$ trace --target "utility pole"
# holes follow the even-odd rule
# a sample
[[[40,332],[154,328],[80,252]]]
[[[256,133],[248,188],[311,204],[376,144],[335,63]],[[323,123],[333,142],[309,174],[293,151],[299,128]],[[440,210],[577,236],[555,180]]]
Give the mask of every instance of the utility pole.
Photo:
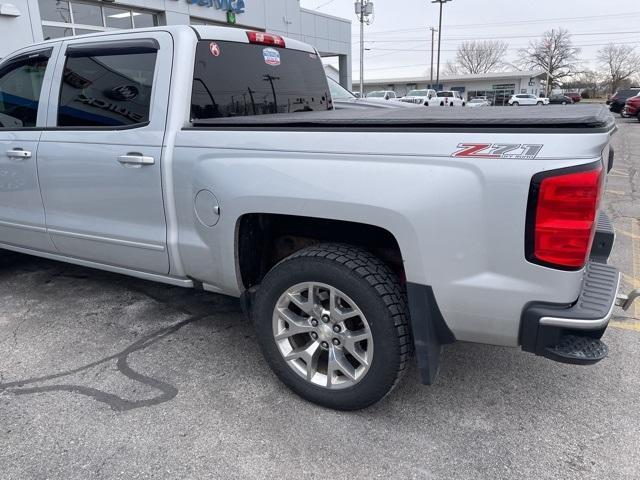
[[[433,78],[434,58],[434,36],[436,31],[439,31],[433,27],[428,27],[431,31],[431,51],[430,82],[430,88],[433,88]]]
[[[370,25],[373,21],[374,6],[371,0],[355,1],[355,11],[360,23],[360,95],[362,99],[364,96],[364,50],[365,52],[364,43],[364,24]]]
[[[439,3],[439,18],[438,37],[438,41],[437,64],[437,75],[436,84],[439,85],[440,77],[440,65],[441,43],[442,21],[442,16],[443,4],[448,2],[452,0],[432,0],[432,3]]]

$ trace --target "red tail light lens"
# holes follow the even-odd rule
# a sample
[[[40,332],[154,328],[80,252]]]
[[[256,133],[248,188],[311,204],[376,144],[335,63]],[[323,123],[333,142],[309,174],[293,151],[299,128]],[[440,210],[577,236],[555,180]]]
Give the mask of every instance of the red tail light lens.
[[[535,211],[530,211],[528,215],[534,215],[534,221],[528,220],[528,259],[534,262],[553,267],[568,269],[578,269],[584,266],[588,257],[595,232],[596,216],[604,177],[602,165],[598,164],[586,171],[577,171],[564,173],[560,171],[544,173],[544,178],[533,181],[531,202],[535,204]]]
[[[268,45],[280,47],[285,49],[285,41],[283,37],[276,35],[261,32],[249,31],[251,32],[246,32],[250,43],[255,44]]]

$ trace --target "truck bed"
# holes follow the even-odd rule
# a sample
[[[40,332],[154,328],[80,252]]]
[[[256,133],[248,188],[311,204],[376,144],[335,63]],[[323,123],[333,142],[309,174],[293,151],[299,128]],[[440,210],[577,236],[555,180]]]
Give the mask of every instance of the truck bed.
[[[218,118],[195,121],[192,127],[199,128],[226,129],[314,129],[325,130],[329,129],[354,130],[422,130],[449,131],[453,130],[476,131],[521,131],[526,128],[531,133],[539,131],[547,133],[572,131],[576,132],[593,133],[597,131],[609,131],[615,128],[615,120],[604,105],[570,105],[572,106],[462,108],[432,107],[409,109],[360,109],[336,110]]]

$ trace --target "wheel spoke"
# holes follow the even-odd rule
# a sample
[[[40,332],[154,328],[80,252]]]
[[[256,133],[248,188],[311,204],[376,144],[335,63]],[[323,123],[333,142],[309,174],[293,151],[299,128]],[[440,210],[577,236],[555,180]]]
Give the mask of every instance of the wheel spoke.
[[[279,330],[274,339],[279,340],[303,333],[309,333],[314,330],[307,319],[297,315],[287,309],[279,308],[278,313],[281,319],[288,323],[288,328]]]
[[[314,310],[315,302],[315,297],[314,288],[313,284],[310,284],[307,289],[308,296],[306,300],[302,298],[301,292],[292,293],[291,291],[286,293],[288,299],[292,302],[301,310],[308,315],[312,315]]]
[[[356,372],[354,367],[349,362],[344,355],[343,351],[331,345],[329,349],[327,373],[327,386],[331,386],[333,382],[333,372],[342,372],[350,381],[356,381]]]
[[[372,341],[370,332],[364,329],[353,332],[346,332],[343,336],[343,348],[349,353],[360,363],[365,366],[369,366],[369,361],[367,353],[358,343],[366,340],[370,342]]]
[[[317,342],[313,341],[307,345],[293,350],[285,356],[285,361],[290,361],[298,359],[303,359],[308,366],[313,365],[314,361],[314,357],[319,356],[320,352],[320,346]],[[317,366],[317,357],[315,360]]]

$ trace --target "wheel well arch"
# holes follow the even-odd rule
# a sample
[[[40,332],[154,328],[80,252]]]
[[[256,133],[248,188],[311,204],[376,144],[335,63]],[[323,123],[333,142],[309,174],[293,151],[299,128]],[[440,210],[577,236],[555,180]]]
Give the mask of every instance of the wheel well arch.
[[[378,226],[350,221],[302,216],[265,213],[247,213],[238,218],[236,228],[235,249],[239,284],[246,290],[260,284],[267,272],[281,260],[301,249],[314,244],[326,242],[343,243],[362,247],[372,252],[394,271],[403,284],[406,280],[401,251],[398,241],[390,231]]]

